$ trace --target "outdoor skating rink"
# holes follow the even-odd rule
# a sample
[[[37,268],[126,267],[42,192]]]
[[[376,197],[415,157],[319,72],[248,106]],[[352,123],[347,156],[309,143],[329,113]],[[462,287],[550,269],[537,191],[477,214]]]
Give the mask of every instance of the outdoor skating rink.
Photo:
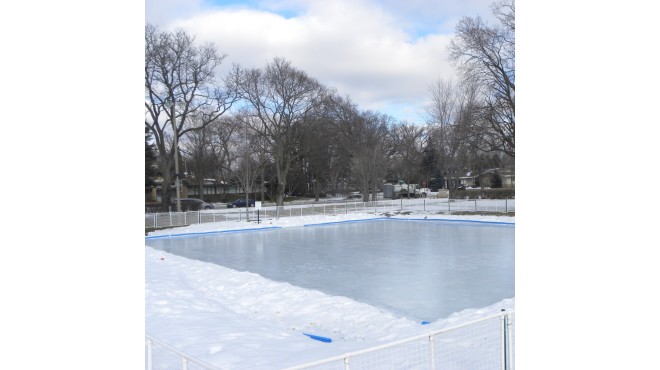
[[[209,262],[240,271],[249,271],[269,279],[323,292],[329,295],[344,296],[391,312],[395,315],[421,321],[443,318],[467,308],[484,307],[514,296],[514,241],[515,227],[511,224],[480,222],[458,222],[419,220],[373,220],[265,230],[185,236],[145,240],[147,246],[187,258]]]

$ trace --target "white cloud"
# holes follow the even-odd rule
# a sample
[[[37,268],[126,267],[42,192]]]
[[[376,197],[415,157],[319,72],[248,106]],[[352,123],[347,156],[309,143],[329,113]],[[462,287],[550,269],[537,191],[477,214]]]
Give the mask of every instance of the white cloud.
[[[148,22],[160,26],[166,26],[171,22],[177,19],[192,17],[204,8],[204,4],[203,0],[145,0],[145,17]]]
[[[229,55],[218,72],[223,73],[234,63],[247,67],[262,67],[276,57],[282,57],[292,62],[295,67],[305,71],[328,86],[336,88],[341,95],[348,95],[363,109],[371,109],[394,115],[399,119],[419,122],[422,106],[428,98],[428,86],[440,77],[451,77],[454,73],[447,58],[447,46],[452,34],[428,34],[418,37],[406,29],[406,22],[410,23],[415,13],[427,24],[430,16],[418,1],[407,8],[395,2],[385,1],[392,7],[388,8],[369,1],[315,1],[284,0],[268,3],[268,10],[295,10],[295,16],[283,16],[267,10],[249,9],[245,7],[211,8],[192,14],[199,4],[196,0],[186,2],[191,15],[170,23],[167,28],[180,27],[197,36],[199,41],[214,41],[220,52]],[[435,8],[429,13],[438,13]],[[485,5],[484,14],[489,10]]]

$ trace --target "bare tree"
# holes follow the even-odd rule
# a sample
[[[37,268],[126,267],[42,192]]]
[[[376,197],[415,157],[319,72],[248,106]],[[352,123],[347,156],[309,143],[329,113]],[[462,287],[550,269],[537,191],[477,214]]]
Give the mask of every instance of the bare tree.
[[[304,72],[293,67],[290,62],[276,57],[272,63],[267,64],[264,69],[245,69],[235,66],[227,81],[229,85],[235,87],[241,96],[249,105],[249,114],[254,117],[255,129],[264,139],[271,151],[275,166],[277,179],[276,202],[279,207],[283,205],[287,176],[292,164],[300,156],[298,151],[303,132],[302,127],[310,121],[317,108],[322,102],[325,89],[322,85]]]
[[[205,126],[199,130],[189,132],[181,141],[180,146],[189,171],[188,178],[192,180],[198,186],[200,199],[204,199],[203,189],[205,179],[213,179],[220,184],[230,178],[230,168],[234,157],[231,151],[233,148],[233,142],[236,136],[237,128],[240,124],[234,117],[226,115]]]
[[[331,124],[332,130],[338,134],[337,139],[329,148],[333,154],[329,169],[330,169],[329,180],[335,193],[347,191],[346,187],[349,181],[351,169],[351,148],[350,127],[357,124],[359,113],[357,105],[351,102],[349,97],[344,98],[335,94],[328,95],[325,107],[325,115]]]
[[[456,108],[457,104],[456,89],[455,83],[451,80],[447,80],[439,79],[436,83],[429,88],[431,99],[431,104],[426,107],[427,125],[425,132],[423,153],[422,168],[424,174],[427,179],[433,177],[436,181],[436,186],[444,187],[444,184],[437,184],[439,178],[443,179],[447,171],[446,166],[450,157],[451,147],[450,141],[453,126],[456,120]]]
[[[262,166],[259,160],[259,151],[258,147],[260,135],[252,127],[259,126],[249,121],[254,118],[244,114],[238,114],[235,119],[240,123],[236,130],[235,143],[237,159],[235,164],[232,169],[233,179],[243,188],[245,195],[246,205],[249,205],[249,199],[252,192]],[[246,206],[246,220],[249,220],[249,206]]]
[[[393,127],[392,135],[396,156],[394,169],[399,177],[405,180],[408,184],[417,183],[421,180],[421,168],[423,148],[423,137],[424,129],[402,121],[401,123]],[[410,190],[408,193],[410,197]]]
[[[431,87],[432,104],[427,108],[427,123],[425,143],[425,152],[432,152],[435,163],[426,165],[433,167],[435,171],[443,175],[450,189],[458,186],[460,175],[467,163],[469,150],[479,152],[478,148],[470,143],[478,142],[483,134],[482,130],[477,130],[479,120],[478,115],[479,108],[478,99],[479,90],[477,85],[464,80],[461,84],[456,84],[452,81],[439,80],[436,84]]]
[[[311,120],[304,129],[302,145],[302,155],[301,162],[306,180],[312,187],[312,191],[314,195],[315,201],[319,201],[320,194],[324,187],[330,179],[333,157],[336,153],[335,149],[337,141],[333,122],[327,117],[323,115],[319,116]]]
[[[447,187],[449,188],[456,183],[449,179],[454,172],[452,169],[456,167],[456,156],[462,143],[462,138],[458,133],[457,124],[460,111],[459,95],[458,88],[452,80],[439,80],[430,88],[432,103],[427,109],[427,136],[425,141],[427,148],[427,152],[432,152],[435,163],[431,164],[435,168],[435,172],[440,172],[447,180]]]
[[[240,119],[232,115],[225,115],[208,126],[207,129],[210,133],[210,137],[211,145],[217,149],[217,162],[213,174],[217,184],[221,184],[225,188],[232,176],[232,168],[239,155],[237,152],[236,137],[241,125]]]
[[[480,18],[464,17],[457,26],[456,35],[450,43],[450,57],[462,73],[463,80],[478,84],[482,93],[478,120],[470,122],[473,130],[480,133],[479,138],[471,143],[483,151],[498,151],[515,158],[515,9],[514,0],[502,0],[492,4],[491,9],[500,22],[501,26],[489,26]]]
[[[366,112],[362,114],[365,116],[367,139],[366,151],[360,154],[368,158],[367,172],[369,179],[369,187],[371,191],[371,201],[377,201],[377,194],[392,160],[392,156],[395,151],[392,136],[393,127],[395,127],[395,121],[394,117],[384,114]],[[366,202],[369,198],[364,198]]]
[[[204,200],[204,183],[205,179],[211,177],[217,166],[220,154],[218,149],[214,144],[211,137],[211,131],[208,126],[199,130],[191,132],[187,135],[186,140],[182,140],[180,147],[183,159],[189,167],[189,172],[186,176],[190,179],[197,185],[200,199]]]
[[[177,165],[179,159],[175,155],[179,139],[189,132],[201,129],[217,119],[228,110],[236,100],[235,94],[215,86],[214,75],[216,68],[226,56],[218,54],[215,46],[211,43],[199,45],[195,43],[194,37],[181,30],[171,33],[159,31],[155,26],[147,24],[145,28],[145,126],[152,132],[159,157],[159,169],[164,179],[163,187],[162,208],[167,211],[171,194],[170,184],[181,174],[173,172],[172,164]]]
[[[347,156],[351,176],[356,181],[365,202],[370,199],[370,190],[372,200],[376,200],[378,189],[385,175],[389,162],[389,156],[391,152],[390,143],[390,126],[393,122],[393,117],[369,111],[359,112],[357,106],[349,100],[336,97],[332,106],[337,129],[340,135],[341,149]]]
[[[145,128],[145,186],[149,186],[153,185],[155,178],[159,175],[158,171],[158,167],[156,163],[157,158],[154,145],[152,143],[151,132]]]
[[[446,163],[451,156],[452,148],[451,142],[452,134],[452,129],[456,121],[458,101],[456,84],[451,80],[444,80],[440,79],[430,88],[431,98],[431,105],[426,108],[428,128],[429,139],[427,139],[429,145],[433,146],[436,154],[435,157],[439,163]]]

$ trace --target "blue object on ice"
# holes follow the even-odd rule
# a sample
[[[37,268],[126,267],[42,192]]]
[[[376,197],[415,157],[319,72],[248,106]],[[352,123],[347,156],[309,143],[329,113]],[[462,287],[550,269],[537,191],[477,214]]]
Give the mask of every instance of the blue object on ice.
[[[324,337],[306,333],[302,333],[305,335],[311,338],[319,341],[328,343],[332,342],[332,339],[330,338]]]
[[[419,324],[424,325],[430,324],[430,322],[428,321],[423,321]]]

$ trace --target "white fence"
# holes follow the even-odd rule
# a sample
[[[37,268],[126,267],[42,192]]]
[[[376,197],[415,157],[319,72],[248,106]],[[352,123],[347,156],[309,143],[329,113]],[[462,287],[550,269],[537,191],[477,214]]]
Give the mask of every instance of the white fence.
[[[149,335],[146,335],[145,348],[145,362],[146,370],[153,370],[157,369],[162,370],[169,369],[198,370],[221,370],[221,369],[196,358],[180,350]]]
[[[515,212],[515,199],[409,199],[387,200],[372,202],[352,202],[313,204],[291,204],[280,207],[273,206],[267,207],[262,207],[258,214],[254,208],[238,208],[185,212],[153,213],[145,214],[145,228],[172,227],[211,222],[243,220],[247,218],[251,220],[285,217],[375,212],[418,211],[447,212],[482,212],[505,213]]]
[[[419,369],[478,370],[514,370],[515,350],[514,336],[515,322],[515,311],[510,311],[486,317],[472,322],[379,346],[288,368],[286,370],[413,370]],[[195,359],[147,335],[147,353],[146,358],[147,370],[176,369],[190,370],[193,364],[195,369],[214,370],[219,368]],[[161,355],[170,356],[168,362],[161,358],[154,362],[154,346],[159,348]]]

